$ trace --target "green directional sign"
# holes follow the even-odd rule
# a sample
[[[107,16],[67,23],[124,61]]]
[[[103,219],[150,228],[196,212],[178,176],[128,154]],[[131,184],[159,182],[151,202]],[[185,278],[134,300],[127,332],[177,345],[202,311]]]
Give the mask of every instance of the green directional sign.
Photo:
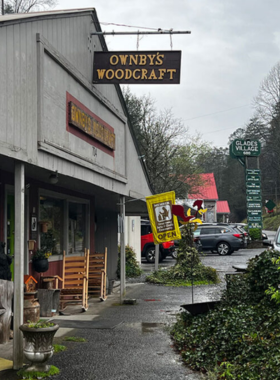
[[[262,212],[258,210],[254,211],[256,210],[248,210],[248,216],[249,218],[254,217],[256,217],[260,219],[262,218]]]
[[[241,139],[237,139],[232,142],[231,147],[232,154],[237,157],[252,156],[259,156],[261,151],[261,143],[257,140],[253,140],[249,139],[245,140]]]
[[[247,199],[246,197],[247,202],[257,202],[262,200],[261,195],[247,195]]]
[[[262,222],[262,217],[260,216],[252,216],[248,214],[247,220],[249,221],[247,222]]]
[[[260,169],[246,169],[246,175],[260,175],[261,173]]]
[[[260,179],[260,175],[257,175],[249,174],[247,175],[246,176],[246,181],[249,182],[260,182],[261,178]]]
[[[247,194],[252,195],[260,195],[261,193],[261,189],[248,189],[247,187],[246,192]]]
[[[252,223],[248,223],[248,228],[250,229],[255,228],[262,229],[263,226],[262,223],[256,222],[250,222]]]
[[[260,202],[248,202],[247,204],[247,208],[250,209],[257,209],[261,210],[262,208],[262,203]]]
[[[261,189],[261,183],[259,182],[247,182],[246,184],[246,188],[249,189]]]

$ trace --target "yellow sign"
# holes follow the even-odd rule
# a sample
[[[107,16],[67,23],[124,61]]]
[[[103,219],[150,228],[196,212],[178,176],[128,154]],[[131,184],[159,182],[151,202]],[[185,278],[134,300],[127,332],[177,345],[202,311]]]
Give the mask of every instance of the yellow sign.
[[[152,230],[155,244],[158,244],[176,239],[181,239],[181,235],[178,223],[177,217],[174,217],[172,213],[172,207],[175,203],[175,191],[164,193],[146,197],[147,206]]]

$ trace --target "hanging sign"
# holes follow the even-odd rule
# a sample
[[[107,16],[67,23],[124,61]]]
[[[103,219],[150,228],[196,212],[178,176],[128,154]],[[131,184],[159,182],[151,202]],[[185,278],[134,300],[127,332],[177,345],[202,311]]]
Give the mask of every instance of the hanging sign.
[[[164,193],[146,197],[147,206],[154,240],[154,244],[159,244],[165,242],[177,239],[181,239],[181,235],[177,218],[173,216],[172,212],[172,207],[175,203],[175,191]]]
[[[181,51],[125,51],[121,52],[94,52],[93,83],[100,84],[180,84]]]
[[[260,169],[246,169],[246,175],[260,175],[261,173]]]

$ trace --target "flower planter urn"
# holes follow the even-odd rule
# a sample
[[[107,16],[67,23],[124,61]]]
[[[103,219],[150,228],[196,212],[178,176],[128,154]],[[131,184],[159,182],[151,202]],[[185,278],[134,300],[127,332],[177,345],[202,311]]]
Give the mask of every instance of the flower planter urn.
[[[41,273],[46,272],[48,270],[49,266],[49,262],[47,258],[43,259],[34,259],[32,262],[33,268],[36,272]]]
[[[23,334],[25,342],[24,348],[23,352],[26,359],[31,362],[31,365],[25,370],[29,371],[33,371],[48,372],[51,366],[45,363],[53,356],[53,338],[55,334],[59,327],[56,323],[54,326],[41,328],[29,327],[28,324],[24,324],[19,327]]]

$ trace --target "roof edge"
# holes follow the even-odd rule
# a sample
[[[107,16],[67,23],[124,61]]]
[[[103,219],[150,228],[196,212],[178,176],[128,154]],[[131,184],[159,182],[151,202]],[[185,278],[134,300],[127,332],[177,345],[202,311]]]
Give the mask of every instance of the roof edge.
[[[69,17],[80,14],[91,14],[96,13],[96,8],[74,8],[76,9],[56,10],[52,10],[37,12],[11,14],[7,14],[3,16],[0,15],[0,26],[3,26],[13,24],[21,23],[25,22],[36,21],[39,19],[44,19],[64,17]]]

